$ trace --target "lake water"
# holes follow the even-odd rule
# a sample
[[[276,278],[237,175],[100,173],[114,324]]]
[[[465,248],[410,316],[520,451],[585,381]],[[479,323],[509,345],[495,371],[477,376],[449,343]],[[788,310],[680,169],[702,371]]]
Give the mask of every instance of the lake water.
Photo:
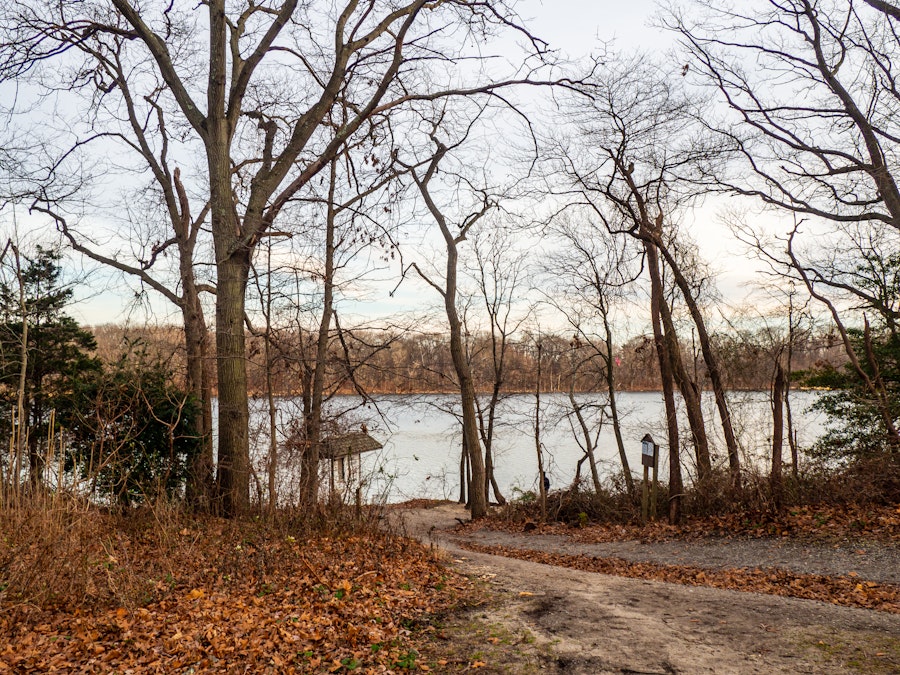
[[[376,397],[377,408],[370,404],[357,408],[351,415],[353,428],[364,421],[371,435],[384,444],[384,449],[363,454],[360,464],[366,500],[396,502],[414,498],[455,499],[459,492],[460,425],[454,414],[456,399],[450,395],[398,395]],[[503,401],[494,443],[496,477],[504,496],[537,489],[537,461],[534,436],[535,396],[514,394]],[[568,396],[543,394],[541,398],[541,437],[545,466],[552,488],[570,484],[574,478],[577,462],[583,455],[566,413]],[[622,392],[618,398],[626,450],[633,474],[640,473],[640,439],[649,432],[660,445],[660,474],[665,479],[668,459],[662,396],[660,392]],[[729,395],[734,424],[745,462],[766,466],[771,450],[771,409],[766,392],[737,392]],[[823,431],[823,418],[808,410],[818,394],[814,392],[792,392],[791,401],[800,448],[810,447]],[[265,400],[254,400],[252,416],[255,426],[256,465],[259,489],[264,491],[267,430]],[[611,423],[605,422],[600,429],[595,456],[602,474],[609,475],[621,469]],[[702,400],[716,463],[725,466],[724,445],[712,395],[707,393]],[[280,494],[289,494],[296,476],[295,459],[283,454],[279,462]],[[296,406],[289,400],[278,401],[280,428],[296,413]],[[339,397],[331,404],[342,409],[363,404],[354,397]],[[694,473],[691,457],[684,457],[687,480]],[[600,396],[578,395],[579,402],[602,401]],[[783,455],[788,462],[791,454],[786,440]],[[589,478],[589,468],[585,462],[581,475]],[[682,439],[690,438],[686,429]]]

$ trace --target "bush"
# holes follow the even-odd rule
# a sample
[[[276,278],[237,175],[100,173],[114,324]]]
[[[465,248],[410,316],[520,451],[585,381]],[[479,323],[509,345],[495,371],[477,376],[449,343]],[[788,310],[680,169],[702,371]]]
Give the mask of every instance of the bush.
[[[171,499],[182,496],[192,461],[201,446],[195,430],[200,408],[194,399],[172,383],[171,367],[157,356],[150,356],[140,343],[128,342],[118,361],[108,367],[100,377],[84,386],[82,406],[74,433],[76,441],[72,450],[72,461],[82,477],[90,481],[93,490],[121,506],[127,506],[161,496]]]

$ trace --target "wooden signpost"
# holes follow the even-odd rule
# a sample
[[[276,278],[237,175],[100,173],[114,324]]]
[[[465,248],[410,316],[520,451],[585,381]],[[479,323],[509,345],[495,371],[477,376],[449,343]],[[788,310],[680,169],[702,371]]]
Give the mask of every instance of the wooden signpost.
[[[659,447],[648,433],[641,440],[641,461],[643,468],[642,495],[642,523],[647,524],[648,518],[656,518],[656,512],[658,473],[658,463]],[[652,467],[652,493],[651,493],[649,472]]]

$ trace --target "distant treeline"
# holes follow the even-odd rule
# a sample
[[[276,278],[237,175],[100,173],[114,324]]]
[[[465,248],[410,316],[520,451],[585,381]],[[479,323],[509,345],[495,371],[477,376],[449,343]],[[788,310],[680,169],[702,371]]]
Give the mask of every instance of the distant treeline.
[[[366,392],[372,394],[436,393],[457,392],[446,334],[345,329],[341,335],[335,335],[328,353],[331,393]],[[573,388],[577,392],[602,390],[605,386],[600,369],[603,354],[564,335],[541,335],[541,389],[545,392],[566,392]],[[718,335],[714,343],[722,364],[728,390],[770,390],[776,355],[767,347],[764,332]],[[274,393],[280,396],[301,396],[314,368],[314,334],[281,331],[271,336],[268,352]],[[118,358],[126,341],[138,340],[179,366],[184,359],[180,327],[125,327],[117,325],[104,325],[92,328],[97,341],[97,355],[108,363]],[[650,336],[635,336],[623,344],[612,347],[616,388],[623,391],[651,391],[660,389],[658,362]],[[537,356],[535,339],[513,340],[507,345],[502,389],[506,392],[531,392],[536,388]],[[826,364],[839,365],[847,359],[834,335],[811,333],[797,339],[792,349],[792,369],[794,373]],[[486,393],[493,387],[493,362],[490,335],[469,338],[469,352],[477,389]],[[266,337],[249,335],[247,358],[251,393],[260,395],[266,391]],[[708,381],[699,347],[683,355],[695,383]],[[690,339],[684,341],[686,351],[691,349]]]

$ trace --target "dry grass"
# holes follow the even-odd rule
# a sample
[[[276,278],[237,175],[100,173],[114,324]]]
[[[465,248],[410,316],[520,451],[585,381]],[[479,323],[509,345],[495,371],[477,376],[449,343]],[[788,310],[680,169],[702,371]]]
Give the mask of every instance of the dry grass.
[[[0,671],[27,672],[114,672],[223,672],[227,663],[254,672],[382,672],[406,661],[422,636],[411,635],[409,629],[466,601],[471,589],[467,580],[443,568],[428,549],[372,525],[373,514],[364,510],[356,521],[354,507],[340,518],[326,522],[327,511],[304,518],[298,513],[279,513],[273,523],[261,517],[235,521],[193,515],[163,503],[137,510],[114,512],[70,502],[51,509],[45,504],[0,510],[0,633],[9,639],[0,646]]]
[[[185,528],[186,517],[175,508],[162,504],[125,515],[116,514],[73,500],[60,500],[53,505],[35,504],[0,511],[0,601],[48,607],[56,606],[72,608],[98,604],[134,607],[148,602],[154,595],[155,581],[175,574],[180,564],[194,556],[194,540],[178,534]]]
[[[106,606],[136,608],[157,599],[169,579],[178,579],[201,560],[217,555],[210,548],[254,539],[282,541],[340,537],[377,532],[378,510],[326,505],[316,513],[282,510],[272,519],[253,517],[239,522],[194,514],[164,501],[125,511],[106,510],[74,499],[61,499],[53,501],[34,500],[16,508],[0,509],[0,601],[8,609],[16,604],[68,608]],[[223,567],[229,563],[227,555],[218,561]]]
[[[768,474],[748,467],[742,473],[741,490],[734,489],[728,470],[715,471],[702,482],[691,485],[682,494],[683,517],[688,521],[742,514],[777,514],[785,510],[806,507],[839,507],[888,506],[900,503],[900,458],[880,457],[860,461],[839,469],[825,470],[820,468],[802,473],[795,478],[786,467],[780,506],[774,497]],[[634,497],[628,495],[621,482],[607,481],[598,494],[587,484],[549,493],[547,504],[547,521],[578,526],[589,522],[628,525],[640,524],[641,515],[640,484]],[[533,493],[527,493],[498,510],[500,520],[515,523],[541,520],[539,503]],[[666,483],[659,483],[657,517],[664,520],[667,513],[668,489]]]

